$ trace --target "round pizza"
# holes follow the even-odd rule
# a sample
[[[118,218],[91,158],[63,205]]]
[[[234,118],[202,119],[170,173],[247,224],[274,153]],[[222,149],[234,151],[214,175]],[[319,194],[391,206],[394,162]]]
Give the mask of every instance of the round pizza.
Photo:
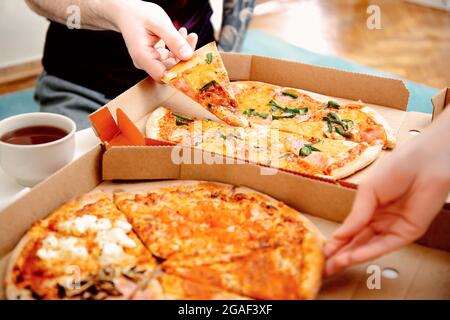
[[[45,218],[35,223],[16,247],[10,259],[5,282],[7,298],[12,299],[313,299],[319,291],[324,260],[322,252],[323,237],[316,227],[300,213],[277,200],[247,188],[212,182],[179,181],[137,192],[116,192],[111,201],[104,192],[95,192],[65,204]]]

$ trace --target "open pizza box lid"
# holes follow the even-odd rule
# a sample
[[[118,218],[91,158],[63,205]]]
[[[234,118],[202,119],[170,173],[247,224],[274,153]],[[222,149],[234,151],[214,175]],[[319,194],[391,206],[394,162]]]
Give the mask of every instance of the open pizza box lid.
[[[27,194],[0,212],[0,280],[2,281],[10,252],[33,222],[44,217],[68,200],[86,193],[96,188],[114,190],[135,186],[136,180],[149,180],[154,181],[179,179],[216,181],[249,187],[268,194],[306,214],[327,237],[338,225],[337,221],[342,221],[350,209],[355,193],[352,182],[330,182],[281,171],[262,174],[264,167],[249,163],[238,163],[222,156],[223,164],[192,163],[174,162],[172,156],[175,148],[192,159],[202,158],[201,151],[161,144],[144,138],[142,134],[146,119],[151,111],[161,104],[170,107],[175,111],[184,112],[193,116],[214,118],[205,110],[167,86],[156,84],[148,78],[129,90],[92,115],[94,127],[103,143],[35,187]],[[421,241],[428,246],[414,244],[369,263],[353,267],[341,274],[325,280],[319,299],[450,299],[450,253],[436,248],[450,250],[449,222],[450,212],[444,210]],[[347,98],[385,105],[382,109],[398,123],[397,128],[406,139],[410,138],[409,129],[421,130],[430,122],[430,116],[405,112],[408,93],[400,81],[371,77],[266,58],[233,54],[224,54],[225,63],[232,79],[251,79],[299,87],[333,96],[341,92]],[[297,74],[303,74],[305,78],[312,77],[319,83],[317,87]],[[382,100],[377,92],[392,91],[392,95],[386,94]],[[291,70],[288,77],[278,70]],[[342,86],[343,92],[333,86],[335,82]],[[266,75],[261,68],[271,70]],[[0,297],[3,297],[3,287],[0,288]],[[356,90],[361,90],[362,94],[358,96]],[[360,85],[352,84],[356,80]],[[351,82],[345,87],[344,82]],[[233,164],[226,164],[228,159]]]

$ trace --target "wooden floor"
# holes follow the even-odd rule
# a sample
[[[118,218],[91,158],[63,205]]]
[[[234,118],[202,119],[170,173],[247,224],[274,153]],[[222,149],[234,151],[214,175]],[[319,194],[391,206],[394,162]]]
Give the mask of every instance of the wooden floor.
[[[450,86],[450,13],[408,3],[402,0],[282,0],[277,1],[257,0],[258,5],[250,29],[260,29],[282,38],[290,43],[318,53],[333,55],[344,58],[438,88]],[[7,76],[4,69],[0,72],[0,94],[11,92],[34,86],[36,74],[41,69],[34,64],[30,67],[20,68],[17,74],[13,68]],[[381,30],[368,30],[366,23],[369,16],[366,11],[370,4],[379,5],[381,12]]]
[[[250,28],[260,29],[277,36],[295,45],[320,53],[338,56],[412,80],[440,88],[450,86],[450,13],[413,4],[400,0],[295,0],[271,1],[257,0],[258,6]],[[381,30],[369,30],[366,23],[369,16],[366,9],[372,4],[378,5],[381,13]]]

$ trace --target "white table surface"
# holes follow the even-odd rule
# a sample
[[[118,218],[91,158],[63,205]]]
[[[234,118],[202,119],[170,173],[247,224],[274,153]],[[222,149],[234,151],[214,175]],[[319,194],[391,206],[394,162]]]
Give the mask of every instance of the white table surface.
[[[0,210],[2,209],[28,192],[30,188],[21,186],[15,182],[15,180],[10,177],[6,175],[0,167]],[[74,160],[78,158],[85,153],[90,150],[99,143],[99,139],[96,136],[91,128],[81,130],[75,133],[75,141],[76,145],[75,150]]]

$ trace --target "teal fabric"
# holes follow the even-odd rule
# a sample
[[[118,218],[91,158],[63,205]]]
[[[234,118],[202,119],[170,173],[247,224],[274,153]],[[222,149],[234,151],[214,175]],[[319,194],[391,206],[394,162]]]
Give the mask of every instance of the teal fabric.
[[[269,56],[327,67],[332,67],[345,70],[394,78],[398,77],[336,57],[318,54],[289,44],[278,38],[257,30],[248,32],[242,46],[241,52]],[[0,96],[0,119],[8,117],[12,115],[28,112],[34,112],[39,111],[39,107],[33,99],[34,88]],[[431,101],[431,97],[436,94],[438,90],[430,87],[409,81],[404,81],[410,93],[410,98],[408,106],[408,111],[415,111],[431,113],[432,109]]]
[[[298,47],[290,44],[278,38],[258,30],[253,30],[248,32],[242,46],[241,52],[246,53],[273,57],[326,67],[331,67],[354,72],[363,73],[393,78],[400,78],[397,76],[393,75],[371,68],[364,66],[336,57],[318,54]],[[432,109],[431,99],[438,91],[437,89],[410,81],[404,80],[405,84],[409,91],[410,95],[408,107],[408,111],[413,111],[431,113]]]
[[[39,111],[39,107],[37,103],[33,99],[34,89],[29,89],[20,91],[10,94],[0,95],[0,120],[10,116],[20,114],[22,113],[35,112]]]

